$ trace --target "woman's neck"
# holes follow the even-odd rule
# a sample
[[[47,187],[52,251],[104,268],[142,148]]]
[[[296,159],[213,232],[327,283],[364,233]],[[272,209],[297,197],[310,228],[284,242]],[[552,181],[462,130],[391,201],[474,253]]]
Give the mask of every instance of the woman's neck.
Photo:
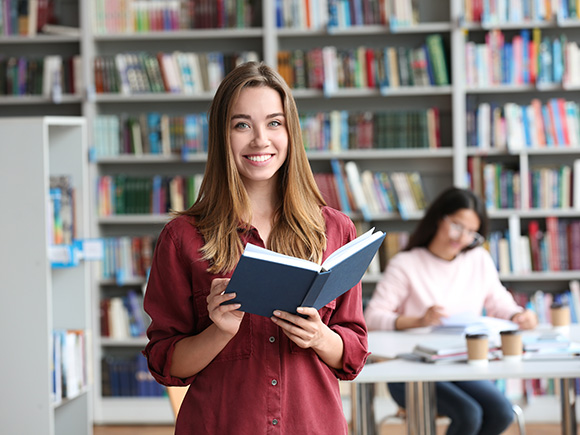
[[[448,253],[434,242],[431,242],[427,247],[427,249],[430,253],[439,258],[446,261],[451,261],[457,257]]]

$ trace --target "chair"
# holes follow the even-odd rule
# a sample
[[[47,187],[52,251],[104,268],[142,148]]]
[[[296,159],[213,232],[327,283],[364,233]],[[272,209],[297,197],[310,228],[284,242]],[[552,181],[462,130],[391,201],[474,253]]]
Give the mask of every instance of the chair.
[[[525,423],[523,411],[520,406],[516,404],[512,404],[512,408],[514,413],[519,432],[520,435],[526,435]],[[406,418],[406,412],[404,408],[398,408],[396,413],[394,415],[385,417],[380,421],[378,425],[379,427],[386,421],[391,418],[396,418],[400,419],[404,421]],[[437,419],[447,418],[448,417],[442,416],[437,416]]]
[[[173,412],[175,418],[177,417],[181,404],[187,391],[188,387],[175,387],[169,386],[171,387],[167,387],[167,392]]]

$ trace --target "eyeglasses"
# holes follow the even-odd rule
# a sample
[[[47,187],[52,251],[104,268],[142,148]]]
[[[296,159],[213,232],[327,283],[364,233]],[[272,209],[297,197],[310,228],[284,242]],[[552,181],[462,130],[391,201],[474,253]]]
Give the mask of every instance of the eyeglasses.
[[[482,235],[475,231],[468,230],[462,225],[458,223],[452,221],[449,216],[445,216],[445,220],[449,223],[449,236],[456,240],[460,238],[465,234],[472,238],[472,242],[468,245],[471,247],[482,245],[486,239]]]

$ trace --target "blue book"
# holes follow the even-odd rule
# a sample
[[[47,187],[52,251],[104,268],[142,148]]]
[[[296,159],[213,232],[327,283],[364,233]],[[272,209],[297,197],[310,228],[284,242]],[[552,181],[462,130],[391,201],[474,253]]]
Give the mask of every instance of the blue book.
[[[320,309],[358,284],[385,238],[385,234],[380,231],[374,232],[373,228],[335,251],[320,265],[314,262],[277,253],[248,243],[226,289],[226,293],[236,292],[236,297],[226,304],[241,303],[240,311],[270,317],[276,309],[296,314],[297,307],[312,307]]]
[[[558,83],[562,81],[564,69],[562,50],[562,46],[559,38],[555,38],[552,45],[552,53],[553,75],[553,82]]]
[[[542,108],[542,114],[544,126],[545,130],[546,142],[548,146],[553,146],[555,142],[555,137],[554,139],[551,133],[551,127],[550,129],[551,124],[547,105],[543,105]]]
[[[531,133],[530,128],[531,130],[531,123],[533,123],[533,120],[528,119],[528,106],[524,105],[523,104],[520,108],[522,112],[523,127],[524,131],[525,143],[526,147],[530,147],[532,144]]]
[[[275,8],[276,14],[276,27],[279,28],[283,28],[284,26],[283,20],[282,5],[282,1],[284,0],[276,0]]]
[[[350,203],[349,201],[342,169],[338,160],[332,158],[331,165],[336,182],[338,190],[341,207],[341,210],[345,213],[349,213],[352,211],[350,207]]]
[[[421,48],[424,52],[425,57],[426,61],[428,78],[429,78],[429,83],[430,85],[434,85],[436,84],[435,79],[433,68],[433,61],[430,56],[426,44],[423,44]]]
[[[530,35],[530,31],[524,28],[521,32],[523,51],[522,55],[523,83],[528,85],[530,82],[530,66],[529,49]]]
[[[562,126],[562,122],[559,111],[557,99],[551,98],[548,103],[553,114],[554,122],[554,128],[557,137],[555,138],[557,145],[561,146],[565,144],[564,136]]]

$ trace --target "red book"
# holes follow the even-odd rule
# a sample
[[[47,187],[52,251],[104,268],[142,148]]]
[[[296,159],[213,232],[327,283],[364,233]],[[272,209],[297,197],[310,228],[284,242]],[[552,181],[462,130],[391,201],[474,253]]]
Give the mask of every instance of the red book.
[[[109,315],[110,299],[102,299],[100,302],[100,333],[101,337],[110,337],[109,320]]]
[[[564,138],[564,142],[566,145],[570,145],[570,140],[566,113],[565,100],[561,98],[556,99],[558,110],[562,131]]]
[[[367,84],[367,88],[376,88],[376,83],[375,76],[376,78],[375,63],[375,59],[374,50],[369,48],[370,49],[366,49],[365,58],[366,56],[366,62]]]
[[[567,229],[568,233],[568,238],[569,268],[571,270],[580,270],[580,221],[574,221],[569,224]]]
[[[539,223],[535,220],[531,220],[528,225],[528,234],[530,245],[532,264],[532,271],[541,271],[542,269],[541,257],[540,246],[540,240],[543,235],[539,228]]]
[[[549,262],[549,266],[551,271],[560,271],[560,262],[558,228],[558,218],[554,216],[549,216],[551,217],[546,217],[546,232],[550,242]]]

